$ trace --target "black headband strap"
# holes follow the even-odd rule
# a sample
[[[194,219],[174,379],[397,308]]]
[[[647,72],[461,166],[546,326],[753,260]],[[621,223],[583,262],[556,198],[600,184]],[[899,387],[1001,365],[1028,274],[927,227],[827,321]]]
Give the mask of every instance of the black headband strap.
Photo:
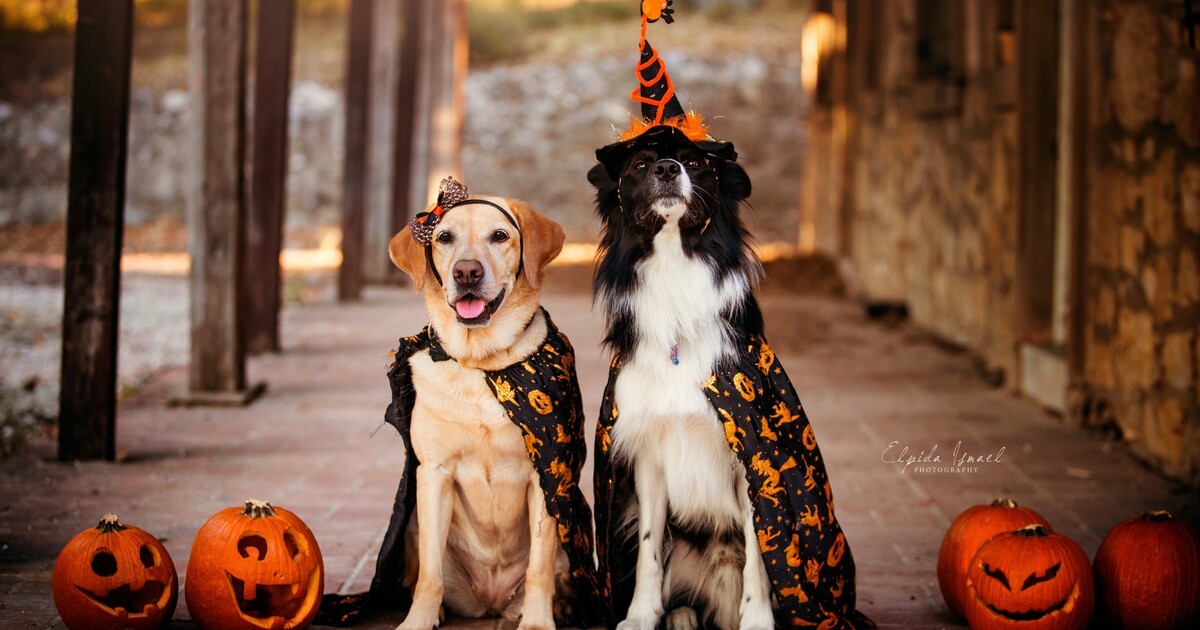
[[[519,246],[519,266],[517,272],[518,277],[523,272],[524,262],[523,249],[524,251],[524,239],[515,216],[503,207],[491,201],[483,199],[466,199],[456,204],[454,208],[472,204],[481,204],[493,207],[500,211],[514,228],[520,237]],[[429,243],[425,245],[425,254],[428,265],[439,285],[444,286],[443,281],[433,261],[432,252],[433,238]]]

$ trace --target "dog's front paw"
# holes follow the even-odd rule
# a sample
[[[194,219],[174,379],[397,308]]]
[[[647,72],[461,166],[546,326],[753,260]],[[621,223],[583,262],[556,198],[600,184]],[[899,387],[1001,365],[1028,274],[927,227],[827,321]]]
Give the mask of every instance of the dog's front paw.
[[[395,630],[428,630],[438,627],[444,618],[444,611],[441,606],[435,607],[422,607],[415,604],[410,608],[409,613],[401,624]]]
[[[556,630],[556,626],[553,618],[549,617],[535,616],[537,617],[522,616],[520,623],[517,630]]]
[[[769,604],[765,602],[757,601],[759,602],[750,602],[743,606],[740,617],[739,630],[772,630],[776,627],[773,613]]]
[[[645,616],[632,616],[628,617],[617,625],[617,630],[656,630],[659,620],[658,616],[650,615]]]
[[[666,616],[665,624],[667,630],[697,630],[700,626],[695,610],[689,607],[677,607]]]

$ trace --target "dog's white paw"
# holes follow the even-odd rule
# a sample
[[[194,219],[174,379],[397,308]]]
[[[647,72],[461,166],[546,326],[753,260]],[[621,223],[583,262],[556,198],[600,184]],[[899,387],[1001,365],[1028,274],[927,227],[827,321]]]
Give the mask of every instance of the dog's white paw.
[[[555,630],[556,626],[552,610],[548,606],[541,610],[536,607],[525,606],[522,612],[517,630]]]
[[[763,601],[753,601],[744,603],[741,611],[740,618],[739,630],[772,630],[776,627],[773,613],[769,604]]]
[[[695,610],[689,607],[679,607],[670,612],[665,619],[666,630],[697,630],[700,626]]]
[[[522,617],[517,630],[557,630],[553,618],[542,619],[540,618],[530,618]]]
[[[632,616],[628,617],[617,625],[617,630],[654,630],[657,628],[659,619],[658,616],[650,615],[648,616]]]
[[[401,624],[395,630],[428,630],[439,627],[444,618],[444,610],[441,606],[433,607],[422,607],[415,605],[410,608],[409,613]]]

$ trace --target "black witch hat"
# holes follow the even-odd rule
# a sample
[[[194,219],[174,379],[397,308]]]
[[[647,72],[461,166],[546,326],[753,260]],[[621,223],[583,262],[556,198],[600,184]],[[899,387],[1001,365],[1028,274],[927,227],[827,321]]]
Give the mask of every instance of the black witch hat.
[[[695,112],[685,112],[679,101],[665,63],[646,39],[647,24],[661,19],[669,24],[673,22],[672,0],[641,0],[641,15],[640,57],[636,67],[636,74],[639,85],[630,95],[630,99],[641,104],[641,119],[633,118],[628,128],[619,134],[618,141],[597,150],[597,158],[615,179],[629,154],[634,150],[658,144],[674,144],[690,142],[702,150],[720,158],[734,161],[738,158],[732,143],[715,141],[711,136],[702,116]]]

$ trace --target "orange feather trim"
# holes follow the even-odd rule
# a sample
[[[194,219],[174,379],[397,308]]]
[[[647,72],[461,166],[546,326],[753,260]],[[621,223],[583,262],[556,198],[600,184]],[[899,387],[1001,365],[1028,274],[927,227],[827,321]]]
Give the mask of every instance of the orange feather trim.
[[[665,120],[657,124],[652,121],[646,121],[635,117],[631,118],[630,126],[618,136],[618,141],[626,141],[637,137],[652,127],[663,125],[674,127],[684,133],[684,135],[694,142],[712,141],[708,126],[701,115],[694,112],[690,112],[684,115]]]

